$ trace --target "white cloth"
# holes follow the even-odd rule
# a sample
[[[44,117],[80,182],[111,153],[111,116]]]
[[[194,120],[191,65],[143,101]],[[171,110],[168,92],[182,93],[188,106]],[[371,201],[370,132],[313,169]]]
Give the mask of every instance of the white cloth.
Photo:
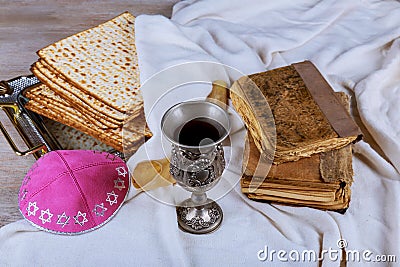
[[[59,236],[39,231],[23,220],[3,227],[0,231],[0,265],[64,265],[97,266],[116,265],[146,265],[189,266],[287,265],[278,259],[277,251],[283,250],[288,253],[279,255],[294,264],[289,257],[289,251],[314,250],[317,254],[324,250],[338,250],[337,243],[340,238],[347,241],[347,250],[356,250],[371,257],[388,254],[397,256],[397,265],[400,260],[400,176],[399,172],[400,138],[399,117],[400,73],[400,2],[394,1],[355,0],[321,1],[314,0],[292,1],[287,0],[273,1],[206,0],[178,2],[174,8],[172,19],[159,16],[139,16],[136,20],[136,39],[142,83],[156,73],[176,64],[200,60],[224,63],[246,74],[262,71],[307,59],[313,61],[337,91],[353,92],[352,113],[365,134],[365,141],[356,144],[353,165],[355,174],[350,207],[345,215],[306,208],[299,208],[253,202],[243,196],[238,185],[228,194],[218,200],[224,211],[224,218],[221,228],[210,235],[196,236],[183,233],[177,228],[175,207],[163,204],[144,193],[131,192],[130,197],[114,219],[98,230],[79,236]],[[151,130],[155,133],[152,149],[148,152],[151,158],[162,157],[159,147],[159,116],[152,117],[152,105],[163,92],[144,88],[145,109]],[[266,247],[277,252],[263,262],[258,259],[257,253]],[[174,102],[178,102],[192,96],[182,93],[166,101],[159,112]],[[339,260],[330,260],[326,253],[322,266],[339,266]],[[145,156],[142,150],[130,160],[130,166]],[[319,266],[319,262],[299,261],[298,266]],[[197,97],[204,97],[208,92],[206,86],[200,86]],[[349,260],[348,266],[364,266],[366,262]],[[227,180],[221,180],[222,186],[231,186]],[[212,78],[213,74],[206,71],[205,78]]]

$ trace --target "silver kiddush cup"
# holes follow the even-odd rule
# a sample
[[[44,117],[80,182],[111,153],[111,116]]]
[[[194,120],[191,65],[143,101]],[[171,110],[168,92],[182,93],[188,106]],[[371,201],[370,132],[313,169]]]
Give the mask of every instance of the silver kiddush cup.
[[[222,210],[218,204],[207,197],[206,192],[212,188],[218,183],[225,168],[225,161],[222,143],[228,136],[230,131],[230,124],[229,117],[226,111],[216,104],[206,101],[190,101],[180,103],[170,108],[164,115],[161,122],[161,127],[164,137],[171,143],[172,147],[170,159],[170,172],[180,186],[192,193],[190,198],[184,201],[177,206],[177,218],[179,227],[184,231],[195,234],[202,234],[209,233],[215,230],[220,226],[223,216]]]

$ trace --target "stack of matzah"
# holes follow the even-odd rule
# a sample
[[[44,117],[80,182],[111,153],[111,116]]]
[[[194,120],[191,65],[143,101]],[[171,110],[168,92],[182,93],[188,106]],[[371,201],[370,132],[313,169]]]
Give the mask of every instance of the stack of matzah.
[[[38,51],[39,60],[33,64],[31,70],[38,78],[43,83],[25,94],[30,100],[26,106],[30,110],[77,129],[120,151],[123,149],[122,140],[122,129],[125,121],[129,120],[129,127],[124,127],[124,142],[129,142],[131,147],[136,148],[147,137],[151,135],[146,127],[144,115],[142,98],[139,89],[139,75],[134,35],[134,17],[127,12],[105,23],[98,26],[68,37]]]

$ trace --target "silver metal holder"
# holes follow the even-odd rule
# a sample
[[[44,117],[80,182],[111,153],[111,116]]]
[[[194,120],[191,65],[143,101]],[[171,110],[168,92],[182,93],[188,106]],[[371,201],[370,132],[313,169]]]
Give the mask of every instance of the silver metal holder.
[[[221,225],[223,214],[221,207],[215,202],[207,197],[206,192],[216,185],[219,181],[225,166],[223,149],[221,144],[217,144],[213,153],[211,161],[200,159],[194,160],[192,164],[188,167],[191,171],[185,171],[176,167],[180,165],[179,159],[188,160],[188,152],[181,148],[174,148],[171,157],[170,171],[173,176],[183,188],[192,192],[191,198],[184,201],[176,208],[178,224],[181,230],[195,234],[203,234],[215,231]],[[197,154],[190,154],[189,160],[200,156]]]
[[[39,85],[40,81],[33,75],[21,76],[5,81],[0,81],[0,107],[5,113],[20,136],[28,148],[29,149],[23,150],[19,149],[13,139],[1,122],[0,123],[0,130],[6,139],[14,153],[20,156],[30,155],[31,154],[37,159],[46,153],[55,150],[59,150],[63,148],[58,141],[48,129],[42,117],[39,115],[25,108],[26,103],[30,100],[24,96],[25,92]],[[119,156],[124,159],[123,153],[113,149],[106,152]]]
[[[180,186],[192,193],[191,197],[179,204],[176,208],[178,225],[180,229],[186,232],[194,234],[203,234],[210,233],[218,229],[221,224],[223,217],[223,212],[220,206],[214,201],[208,198],[206,192],[214,187],[220,180],[225,167],[225,161],[222,143],[229,135],[230,127],[229,117],[225,110],[213,103],[206,101],[190,101],[178,104],[169,109],[164,115],[161,122],[161,127],[163,134],[172,146],[170,160],[170,172]],[[219,124],[218,133],[218,140],[212,140],[208,138],[203,139],[198,145],[192,146],[180,143],[177,133],[181,131],[186,123],[199,118],[213,120]]]
[[[36,77],[31,75],[32,76],[23,76],[12,79],[8,81],[0,81],[0,108],[4,111],[23,140],[29,149],[21,151],[16,145],[4,126],[0,122],[0,129],[14,152],[18,155],[22,156],[32,154],[37,158],[49,151],[62,148],[58,142],[47,129],[43,122],[42,118],[38,115],[24,108],[24,106],[28,100],[23,96],[23,92],[27,89],[39,84],[40,82]]]

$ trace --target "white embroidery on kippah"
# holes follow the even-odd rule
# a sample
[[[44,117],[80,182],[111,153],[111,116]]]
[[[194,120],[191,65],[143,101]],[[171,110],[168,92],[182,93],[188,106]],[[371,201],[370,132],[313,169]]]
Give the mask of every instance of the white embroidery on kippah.
[[[93,212],[94,212],[96,216],[102,216],[103,218],[105,211],[108,209],[104,207],[104,203],[100,203],[102,204],[96,204],[94,210],[93,208]]]
[[[108,159],[112,161],[114,161],[119,157],[113,154],[107,154],[106,159]]]
[[[51,219],[53,215],[49,210],[49,208],[45,210],[41,210],[41,214],[39,218],[42,222],[44,225],[46,222],[50,223],[51,221]],[[47,215],[47,218],[44,217],[44,215]]]
[[[20,195],[21,200],[24,200],[25,199],[28,192],[28,191],[25,187],[24,189],[21,193],[21,197]]]
[[[77,215],[73,217],[75,221],[75,223],[81,225],[79,226],[83,226],[85,222],[89,222],[88,221],[86,218],[86,213],[83,213],[80,211],[79,210]],[[82,217],[82,220],[80,221],[79,222],[79,217]]]
[[[23,182],[23,186],[27,185],[28,183],[31,179],[31,177],[30,176],[26,176]]]
[[[58,223],[58,225],[62,225],[62,227],[63,229],[65,225],[69,224],[70,216],[67,216],[65,212],[64,212],[60,215],[58,215],[57,225]]]
[[[28,212],[28,216],[32,216],[30,215],[36,216],[36,211],[40,209],[37,207],[37,203],[35,202],[29,202],[29,204],[27,208],[26,209]],[[33,207],[33,212],[31,208]]]
[[[107,197],[106,201],[109,202],[109,203],[112,207],[113,204],[117,204],[117,199],[118,195],[114,193],[116,192],[113,191],[109,193],[107,193]],[[113,199],[110,198],[113,197]]]
[[[39,166],[38,161],[36,161],[32,166],[30,170],[30,172],[31,172]]]
[[[119,177],[115,180],[114,181],[114,188],[118,189],[120,191],[125,188],[124,180],[123,180]]]
[[[117,167],[116,169],[118,173],[118,175],[125,177],[125,176],[127,173],[126,169],[122,166],[121,167]]]

